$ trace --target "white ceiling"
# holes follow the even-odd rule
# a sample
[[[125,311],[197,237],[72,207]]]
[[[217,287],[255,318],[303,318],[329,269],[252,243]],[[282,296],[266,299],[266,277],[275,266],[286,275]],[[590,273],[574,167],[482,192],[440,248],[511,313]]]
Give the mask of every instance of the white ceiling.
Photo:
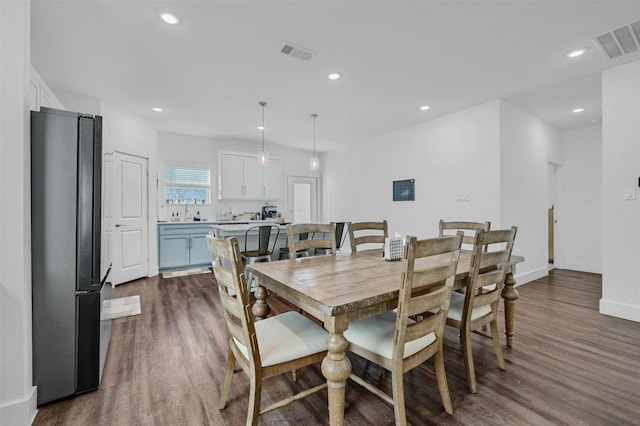
[[[318,113],[317,140],[319,150],[328,150],[339,144],[365,141],[369,138],[501,97],[565,130],[588,125],[601,117],[600,71],[640,58],[638,52],[611,61],[595,45],[592,37],[640,19],[640,1],[229,1],[81,1],[31,0],[31,63],[52,88],[107,101],[153,121],[160,130],[189,134],[259,142],[260,101],[266,101],[266,141],[272,143],[311,149],[312,129],[311,113]],[[279,52],[287,41],[317,52],[310,61],[302,61]],[[174,12],[182,21],[176,26],[165,25],[157,15],[163,11]],[[564,57],[570,50],[586,46],[590,50],[581,58],[570,60]],[[330,82],[328,72],[341,72],[344,78]],[[569,112],[574,106],[585,106],[585,112],[579,115]],[[424,113],[417,108],[426,103],[433,107]],[[164,107],[162,114],[150,111],[154,105]]]

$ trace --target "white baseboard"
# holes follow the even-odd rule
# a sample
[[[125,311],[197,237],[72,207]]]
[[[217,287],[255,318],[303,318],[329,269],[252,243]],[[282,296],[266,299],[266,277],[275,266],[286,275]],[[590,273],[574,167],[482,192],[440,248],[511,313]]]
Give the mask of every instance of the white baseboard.
[[[640,322],[640,306],[634,305],[625,304],[620,302],[602,299],[601,298],[599,305],[599,312],[602,314],[637,322]]]
[[[602,265],[591,264],[578,262],[566,261],[562,266],[558,265],[558,268],[590,273],[602,274]]]
[[[547,266],[531,271],[520,274],[516,274],[514,277],[516,281],[516,287],[530,282],[548,275],[548,267]]]
[[[33,386],[28,394],[25,398],[2,406],[0,406],[0,419],[2,419],[2,425],[7,425],[26,426],[31,425],[34,420],[37,413],[37,388]]]

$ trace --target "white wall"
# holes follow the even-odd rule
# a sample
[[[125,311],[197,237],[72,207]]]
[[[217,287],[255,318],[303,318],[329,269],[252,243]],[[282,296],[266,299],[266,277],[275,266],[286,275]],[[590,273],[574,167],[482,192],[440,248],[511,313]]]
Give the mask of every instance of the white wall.
[[[51,89],[57,98],[65,107],[65,109],[86,114],[97,115],[101,115],[101,104],[99,100],[67,91],[63,89],[53,86]]]
[[[158,248],[157,225],[156,192],[157,156],[157,130],[153,123],[130,112],[107,102],[101,101],[100,106],[100,113],[103,118],[103,153],[119,152],[141,157],[148,159],[148,213],[149,219],[148,236],[149,276],[158,275],[158,259],[157,252]],[[106,229],[114,225],[107,222],[102,227]]]
[[[637,270],[637,263],[640,258],[640,205],[638,186],[640,150],[640,95],[640,60],[632,63],[608,70],[603,73],[603,158],[602,169],[603,173],[602,190],[603,213],[602,217],[603,281],[602,298],[600,302],[600,313],[640,322],[640,279]],[[625,200],[625,193],[629,189],[635,193],[636,200]]]
[[[257,154],[260,148],[257,141],[255,143],[231,139],[201,137],[167,132],[158,132],[158,175],[160,182],[160,191],[163,191],[163,167],[166,162],[184,162],[207,163],[211,170],[212,186],[212,204],[196,207],[202,216],[215,221],[217,210],[232,210],[234,214],[246,212],[260,212],[265,201],[221,200],[217,200],[218,170],[218,151],[231,151]],[[312,151],[281,147],[276,145],[266,146],[270,156],[281,159],[285,178],[284,183],[286,187],[286,176],[303,176],[320,177],[319,173],[309,171],[309,160]],[[179,211],[182,217],[184,207],[176,205],[165,206],[167,215],[170,219],[172,212]],[[286,204],[286,188],[284,188],[284,198],[275,202],[280,212],[285,212]],[[158,202],[162,203],[163,193],[158,195]]]
[[[548,166],[549,161],[562,164],[561,134],[560,130],[506,102],[500,101],[500,128],[501,150],[500,167],[501,171],[500,184],[501,199],[500,206],[502,227],[517,226],[518,230],[513,252],[525,256],[525,263],[517,266],[517,276],[521,277],[518,283],[528,282],[547,275],[548,271],[548,221],[549,179]]]
[[[555,266],[559,268],[602,274],[602,127],[598,125],[565,132],[563,136],[564,162],[561,168],[562,177],[561,200],[561,215],[558,219],[556,235],[563,242],[562,247],[557,247]]]
[[[323,159],[326,166],[323,173],[324,188],[323,199],[325,203],[324,220],[365,221],[387,219],[390,235],[396,232],[424,237],[437,235],[439,219],[454,220],[490,221],[500,224],[499,116],[499,102],[492,101],[461,112],[391,132],[364,142],[345,147],[325,155]],[[392,181],[415,178],[416,201],[392,202]],[[471,202],[456,202],[459,194],[467,194]]]
[[[491,221],[493,230],[514,225],[519,227],[515,248],[516,253],[524,256],[527,261],[516,268],[518,285],[547,275],[547,243],[548,161],[562,162],[561,131],[503,101],[493,101],[457,113],[388,133],[364,142],[339,149],[324,156],[324,220],[347,220],[355,221],[388,219],[390,234],[397,232],[425,237],[437,235],[439,219],[452,220]],[[416,202],[392,202],[392,180],[416,179]],[[469,195],[470,202],[457,202],[458,195]]]
[[[31,280],[30,172],[29,86],[30,72],[30,2],[17,1],[13,2],[0,1],[0,200],[0,291],[0,425],[29,425],[36,411],[36,390],[32,383]]]

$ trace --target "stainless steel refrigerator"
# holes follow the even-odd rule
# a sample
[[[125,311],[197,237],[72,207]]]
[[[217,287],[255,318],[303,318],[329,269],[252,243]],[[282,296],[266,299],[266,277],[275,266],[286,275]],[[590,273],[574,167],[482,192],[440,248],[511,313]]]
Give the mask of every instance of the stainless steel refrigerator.
[[[98,388],[110,339],[110,320],[101,320],[101,309],[104,300],[110,298],[111,283],[105,283],[108,273],[101,280],[101,186],[102,164],[102,117],[41,107],[39,112],[31,111],[32,290],[33,314],[33,377],[37,390],[37,405],[61,399]]]

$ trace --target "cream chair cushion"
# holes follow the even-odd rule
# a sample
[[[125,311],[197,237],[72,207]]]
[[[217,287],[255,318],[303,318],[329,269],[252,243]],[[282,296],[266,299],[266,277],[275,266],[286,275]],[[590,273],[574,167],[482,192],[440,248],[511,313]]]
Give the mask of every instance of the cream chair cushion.
[[[396,322],[396,314],[392,311],[372,317],[349,324],[348,329],[343,333],[346,340],[388,359],[392,359],[392,355]],[[436,335],[432,332],[420,338],[405,344],[404,357],[406,358],[416,353],[431,344],[436,340]],[[415,322],[409,319],[410,324]]]
[[[263,367],[274,365],[320,352],[326,350],[326,341],[328,332],[308,318],[297,312],[286,312],[254,323]],[[247,348],[234,338],[237,346],[246,358],[248,355]]]
[[[457,292],[452,292],[450,305],[448,313],[448,318],[458,321],[462,321],[462,314],[464,306],[465,295]],[[472,312],[472,320],[479,318],[491,313],[491,305],[485,305],[474,308]]]

